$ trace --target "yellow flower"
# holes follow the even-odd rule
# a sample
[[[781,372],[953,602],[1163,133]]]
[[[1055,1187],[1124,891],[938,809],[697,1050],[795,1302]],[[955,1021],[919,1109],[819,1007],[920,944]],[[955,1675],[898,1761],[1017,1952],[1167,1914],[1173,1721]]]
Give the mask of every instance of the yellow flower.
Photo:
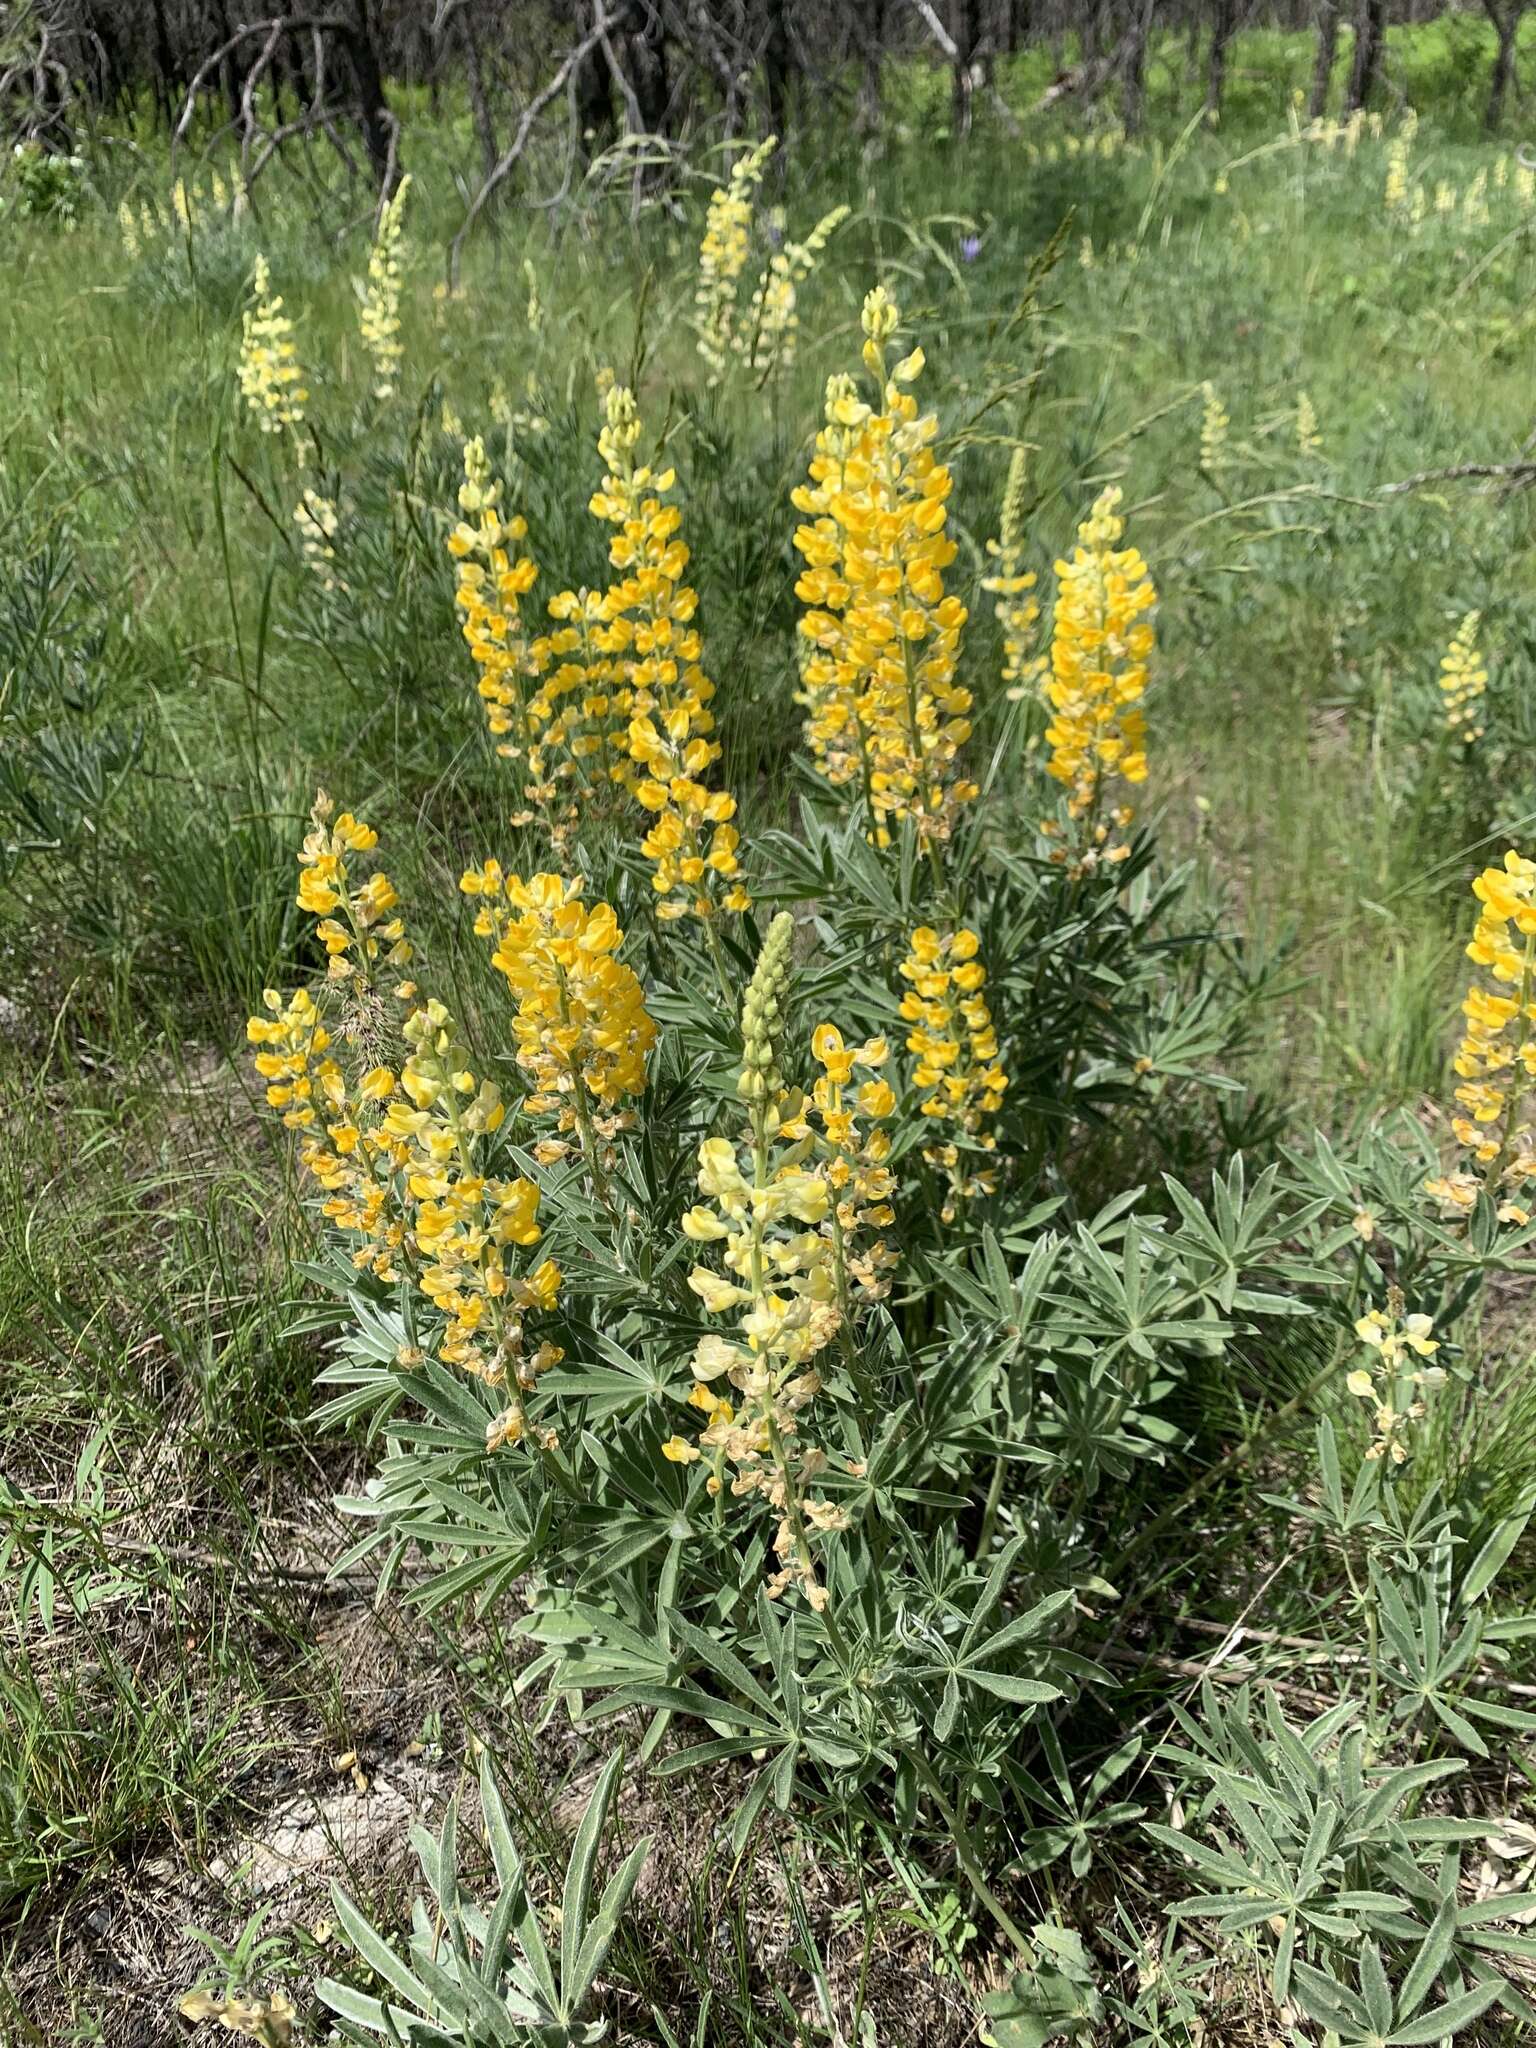
[[[1202,384],[1203,410],[1200,436],[1199,467],[1209,475],[1224,467],[1227,459],[1226,446],[1230,417],[1212,383],[1208,379]]]
[[[394,395],[404,351],[399,336],[400,325],[401,269],[400,248],[403,207],[411,181],[409,174],[401,178],[393,195],[382,211],[369,257],[367,282],[360,312],[360,333],[374,367],[374,395],[383,400]]]
[[[1482,908],[1467,954],[1476,965],[1488,971],[1497,989],[1474,981],[1461,1008],[1467,1025],[1452,1064],[1461,1082],[1454,1097],[1464,1114],[1452,1117],[1452,1130],[1482,1178],[1465,1168],[1427,1181],[1425,1189],[1453,1211],[1473,1208],[1481,1186],[1487,1190],[1502,1220],[1518,1221],[1521,1189],[1536,1179],[1536,1131],[1531,1118],[1532,1081],[1536,1081],[1536,869],[1536,864],[1510,849],[1501,867],[1489,867],[1474,881],[1473,890]]]
[[[1001,1109],[1009,1080],[1001,1065],[995,1028],[983,993],[986,973],[978,957],[978,936],[965,928],[945,936],[928,927],[917,927],[911,935],[908,955],[898,970],[910,985],[900,1004],[900,1015],[912,1028],[905,1044],[914,1057],[911,1080],[922,1096],[918,1107],[939,1132],[953,1131],[924,1152],[925,1160],[946,1172],[952,1192],[944,1220],[952,1220],[957,1199],[993,1191],[997,1174],[991,1167],[973,1174],[965,1166],[961,1147],[994,1151],[998,1140],[991,1124]]]
[[[306,486],[293,516],[300,533],[301,548],[305,563],[327,591],[345,590],[349,587],[335,573],[336,550],[333,544],[339,522],[338,508],[333,501]]]
[[[864,796],[876,844],[890,843],[892,821],[910,817],[924,843],[943,842],[978,789],[958,772],[957,755],[971,732],[972,695],[955,680],[966,609],[943,585],[957,548],[946,531],[952,474],[933,452],[938,420],[918,414],[917,399],[907,388],[923,371],[920,349],[887,370],[884,349],[899,324],[898,308],[878,286],[865,300],[863,359],[874,381],[874,404],[859,400],[852,377],[837,374],[827,383],[826,418],[810,467],[810,482],[792,492],[793,504],[806,517],[793,539],[806,564],[795,590],[807,610],[800,623],[805,733],[818,771],[834,786],[856,785]]]
[[[1439,1367],[1423,1369],[1411,1365],[1411,1358],[1432,1359],[1438,1349],[1431,1318],[1423,1313],[1405,1314],[1403,1294],[1395,1286],[1389,1289],[1386,1310],[1370,1310],[1355,1322],[1355,1334],[1376,1356],[1371,1367],[1355,1367],[1346,1376],[1346,1388],[1358,1398],[1371,1400],[1375,1409],[1375,1436],[1366,1456],[1372,1460],[1386,1457],[1396,1465],[1407,1457],[1407,1426],[1425,1414],[1424,1392],[1443,1383],[1445,1375]]]
[[[695,317],[699,354],[710,367],[712,383],[723,374],[735,333],[737,288],[748,257],[754,194],[777,142],[771,137],[738,158],[731,169],[727,185],[712,192],[707,211],[705,230],[699,253],[699,274],[695,294]]]
[[[292,321],[283,310],[283,299],[271,291],[269,267],[264,256],[256,255],[251,286],[252,302],[243,313],[238,378],[242,398],[264,433],[302,425],[308,395],[296,350]]]
[[[1074,826],[1087,819],[1089,843],[1080,853],[1079,865],[1123,858],[1128,847],[1108,844],[1111,825],[1124,830],[1134,814],[1122,803],[1108,818],[1100,817],[1104,789],[1115,778],[1134,785],[1146,779],[1145,721],[1141,706],[1155,636],[1146,615],[1156,601],[1156,591],[1138,549],[1118,547],[1124,531],[1118,486],[1103,491],[1081,527],[1072,559],[1056,562],[1058,589],[1053,620],[1049,677],[1043,689],[1051,717],[1045,736],[1051,749],[1047,772],[1067,788],[1067,816]]]
[[[817,1576],[809,1538],[846,1526],[842,1510],[811,1495],[808,1484],[827,1466],[826,1454],[802,1442],[802,1417],[822,1387],[813,1361],[845,1325],[846,1290],[839,1280],[834,1178],[826,1168],[806,1169],[809,1134],[800,1120],[801,1098],[785,1093],[779,1062],[793,933],[792,918],[782,912],[773,922],[742,1006],[743,1061],[737,1094],[748,1110],[748,1128],[739,1142],[710,1137],[699,1148],[698,1188],[706,1200],[683,1220],[687,1238],[715,1246],[719,1264],[693,1266],[688,1283],[708,1313],[736,1315],[735,1340],[708,1334],[695,1349],[690,1403],[708,1418],[695,1448],[674,1437],[661,1449],[675,1463],[710,1454],[710,1490],[718,1493],[726,1464],[734,1468],[733,1495],[762,1497],[777,1519],[774,1549],[780,1564],[767,1586],[771,1598],[796,1585],[814,1608],[825,1606],[826,1593]],[[735,1391],[735,1401],[713,1391],[711,1383],[725,1378]],[[823,1026],[817,1039],[830,1049],[838,1034]]]
[[[797,352],[799,319],[798,308],[799,289],[812,273],[831,236],[849,215],[850,207],[840,204],[820,219],[803,242],[782,240],[759,279],[745,320],[736,327],[731,342],[761,384],[770,375],[793,364]],[[783,217],[780,209],[777,226],[783,234]]]
[[[558,1302],[562,1276],[552,1260],[522,1274],[515,1253],[540,1241],[538,1186],[525,1178],[499,1179],[484,1172],[480,1147],[501,1125],[505,1112],[495,1083],[477,1078],[447,1009],[435,999],[416,1005],[398,1028],[404,1054],[397,1071],[382,1062],[349,1074],[344,1048],[377,1033],[379,1021],[367,973],[387,941],[394,961],[409,951],[399,933],[395,890],[382,873],[353,888],[346,856],[375,848],[377,833],[347,812],[332,822],[332,804],[321,792],[302,854],[301,903],[315,915],[332,956],[325,997],[342,1011],[334,1034],[312,992],[303,988],[286,1000],[272,990],[246,1028],[269,1104],[299,1136],[301,1164],[323,1192],[322,1214],[353,1241],[353,1263],[391,1284],[407,1281],[419,1296],[415,1325],[436,1328],[436,1356],[493,1384],[527,1391],[563,1354],[549,1341],[528,1352],[523,1329],[528,1313],[548,1313]],[[487,1433],[492,1448],[523,1436],[521,1391]],[[414,1343],[399,1360],[404,1368],[421,1363]],[[411,1001],[415,987],[404,982],[396,994]]]
[[[494,476],[481,438],[466,441],[463,453],[464,480],[457,495],[461,517],[448,535],[447,548],[459,566],[455,598],[464,636],[480,674],[478,687],[499,752],[509,758],[526,758],[531,754],[533,737],[526,697],[534,665],[520,619],[519,602],[531,589],[539,571],[531,558],[518,549],[528,530],[520,515],[503,516],[503,482]],[[537,780],[538,763],[530,763],[530,771]]]
[[[1440,664],[1440,687],[1443,694],[1446,725],[1452,735],[1469,745],[1482,737],[1485,729],[1479,720],[1489,672],[1476,651],[1482,614],[1474,610],[1465,615]]]
[[[845,1323],[852,1320],[855,1302],[872,1302],[886,1297],[899,1255],[879,1234],[869,1243],[869,1234],[886,1230],[895,1222],[891,1201],[897,1181],[887,1165],[891,1152],[891,1134],[881,1126],[897,1105],[894,1090],[882,1079],[854,1085],[856,1069],[875,1070],[886,1062],[889,1048],[883,1038],[848,1047],[837,1027],[824,1023],[812,1034],[812,1056],[823,1070],[814,1083],[804,1117],[808,1129],[815,1126],[813,1143],[819,1172],[829,1191],[829,1216],[823,1233],[831,1248],[839,1309]],[[792,1135],[794,1125],[785,1125],[784,1136]]]
[[[609,393],[599,448],[608,471],[589,505],[594,515],[616,527],[608,555],[621,578],[605,592],[592,642],[601,655],[617,658],[624,681],[626,711],[624,780],[653,821],[642,841],[663,921],[693,915],[708,922],[722,909],[746,910],[752,901],[740,879],[735,797],[703,780],[720,755],[710,704],[716,687],[702,669],[702,638],[694,624],[698,595],[684,581],[690,552],[680,537],[681,510],[665,502],[676,476],[635,462],[642,426],[632,393],[617,385]]]
[[[298,856],[301,872],[297,900],[299,907],[322,919],[317,929],[328,955],[327,975],[332,981],[353,977],[366,986],[376,965],[403,966],[413,958],[413,949],[404,934],[403,918],[395,914],[400,899],[387,875],[377,870],[358,886],[352,884],[348,863],[349,854],[371,851],[377,844],[377,832],[346,812],[332,823],[333,801],[321,789],[311,810],[311,826]]]
[[[555,1115],[560,1131],[578,1131],[591,1158],[597,1137],[612,1136],[625,1099],[642,1093],[646,1084],[646,1061],[657,1035],[635,972],[617,958],[624,936],[609,905],[582,903],[582,881],[541,872],[526,881],[490,862],[463,875],[461,889],[478,901],[475,932],[494,941],[493,963],[505,977],[519,1005],[513,1026],[517,1062],[531,1080],[525,1106],[532,1115]]]

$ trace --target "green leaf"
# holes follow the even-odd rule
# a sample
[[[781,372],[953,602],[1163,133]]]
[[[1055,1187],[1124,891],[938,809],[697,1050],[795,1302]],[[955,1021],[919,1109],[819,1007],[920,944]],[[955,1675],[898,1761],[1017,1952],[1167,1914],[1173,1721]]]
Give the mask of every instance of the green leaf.
[[[426,1988],[393,1951],[378,1932],[363,1916],[339,1884],[333,1884],[331,1894],[338,1921],[349,1943],[371,1969],[419,2012],[424,2013],[430,2009],[430,1996]]]
[[[758,1681],[731,1649],[722,1642],[707,1635],[674,1608],[669,1616],[672,1627],[682,1640],[707,1667],[755,1705],[771,1722],[779,1719],[775,1705]]]
[[[1429,1993],[1450,1953],[1457,1929],[1457,1900],[1453,1889],[1442,1901],[1433,1921],[1401,1985],[1398,2000],[1398,2016],[1400,2020],[1410,2019]]]
[[[970,1667],[964,1674],[968,1681],[996,1696],[1016,1704],[1044,1705],[1065,1696],[1060,1688],[1037,1680]]]
[[[1360,1984],[1370,2026],[1376,2034],[1385,2035],[1392,2026],[1393,2016],[1392,1992],[1377,1944],[1372,1940],[1362,1945],[1358,1968]]]
[[[1405,2027],[1400,2027],[1388,2037],[1392,2048],[1426,2048],[1455,2033],[1481,2014],[1500,1994],[1501,1980],[1492,1978],[1448,2000]]]
[[[733,1859],[739,1861],[745,1850],[752,1831],[772,1788],[772,1776],[766,1765],[758,1773],[744,1799],[740,1802],[732,1819],[729,1838]]]
[[[596,1915],[587,1929],[572,1973],[562,1968],[562,1997],[567,2017],[574,2020],[601,1967],[650,1852],[651,1838],[647,1837],[639,1841],[605,1887]]]
[[[1072,1588],[1065,1588],[1046,1596],[1025,1613],[1014,1620],[984,1645],[980,1653],[991,1659],[1020,1643],[1033,1640],[1040,1635],[1051,1620],[1075,1599]]]
[[[623,1764],[623,1748],[618,1748],[604,1767],[589,1798],[573,1842],[563,1889],[560,1937],[560,1960],[562,2001],[570,2011],[571,1987],[586,1928],[588,1906],[595,1864],[607,1815]]]

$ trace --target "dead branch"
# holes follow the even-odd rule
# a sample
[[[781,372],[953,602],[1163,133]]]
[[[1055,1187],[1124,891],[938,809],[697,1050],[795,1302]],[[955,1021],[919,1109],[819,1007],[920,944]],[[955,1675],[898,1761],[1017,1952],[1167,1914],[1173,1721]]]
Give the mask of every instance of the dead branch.
[[[450,246],[448,260],[449,289],[457,289],[464,241],[486,204],[520,161],[540,114],[557,98],[581,61],[607,37],[611,24],[604,0],[596,0],[593,26],[585,36],[572,46],[551,78],[525,107],[511,144],[482,183],[468,209],[464,220]]]
[[[1378,496],[1392,496],[1410,493],[1432,483],[1478,478],[1501,482],[1510,490],[1528,488],[1536,479],[1536,461],[1517,461],[1508,463],[1466,463],[1418,472],[1396,482],[1379,487]]]

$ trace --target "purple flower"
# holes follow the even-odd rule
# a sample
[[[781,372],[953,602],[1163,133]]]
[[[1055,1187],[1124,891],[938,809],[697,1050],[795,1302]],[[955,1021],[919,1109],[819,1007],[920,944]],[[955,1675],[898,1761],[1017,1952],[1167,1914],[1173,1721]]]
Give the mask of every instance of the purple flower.
[[[973,233],[962,238],[959,245],[959,253],[963,261],[970,263],[974,262],[980,253],[981,245],[980,237]]]
[[[781,246],[784,238],[784,230],[776,221],[770,221],[767,227],[767,238],[770,245],[776,249]]]

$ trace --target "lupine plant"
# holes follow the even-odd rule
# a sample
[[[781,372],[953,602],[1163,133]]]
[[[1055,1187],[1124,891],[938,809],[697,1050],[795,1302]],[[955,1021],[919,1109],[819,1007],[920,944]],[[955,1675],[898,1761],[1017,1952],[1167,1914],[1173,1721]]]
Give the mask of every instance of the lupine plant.
[[[1238,1698],[1200,1739],[1222,1765],[1200,1815],[1302,1801],[1294,1854],[1276,1837],[1269,1866],[1168,1828],[1156,1838],[1234,1893],[1187,1904],[1232,1930],[1283,1921],[1273,1992],[1374,2024],[1378,1985],[1319,1987],[1342,1916],[1418,1950],[1393,1994],[1394,2038],[1502,1995],[1474,1935],[1446,1944],[1406,1805],[1445,1769],[1375,1772],[1389,1728],[1475,1729],[1457,1675],[1492,1634],[1444,1579],[1456,1537],[1432,1499],[1409,1503],[1415,1436],[1444,1377],[1435,1336],[1519,1250],[1526,969],[1507,932],[1528,915],[1525,862],[1493,873],[1473,954],[1518,996],[1478,999],[1462,1094],[1483,1183],[1396,1145],[1342,1163],[1324,1142],[1252,1174],[1238,1153],[1201,1197],[1170,1173],[1156,1192],[1112,1178],[1127,1141],[1155,1156],[1173,1117],[1210,1116],[1255,997],[1240,956],[1190,917],[1131,794],[1156,780],[1146,701],[1154,677],[1156,591],[1116,485],[1102,490],[1055,569],[1047,633],[1025,551],[1027,468],[1015,455],[983,589],[998,600],[1004,663],[995,689],[967,667],[949,462],[893,297],[878,286],[863,303],[862,377],[834,371],[793,531],[807,761],[797,829],[741,833],[673,470],[648,459],[638,399],[616,382],[605,393],[592,514],[609,532],[607,586],[559,589],[537,614],[537,544],[480,438],[466,442],[457,508],[442,512],[458,613],[517,840],[478,852],[459,883],[498,980],[478,1015],[450,1011],[365,822],[320,795],[298,861],[324,979],[267,999],[249,1037],[328,1229],[321,1271],[344,1316],[322,1421],[365,1423],[382,1451],[367,1488],[344,1504],[388,1582],[412,1552],[430,1567],[414,1596],[427,1612],[518,1597],[516,1686],[591,1729],[638,1716],[640,1764],[665,1777],[729,1773],[733,1852],[803,1796],[844,1829],[947,1853],[1020,1962],[989,2025],[1090,2024],[1103,2005],[1063,1929],[1022,1929],[1003,1893],[1011,1815],[1030,1816],[1014,1876],[1136,1823],[1139,1737],[1119,1740],[1080,1787],[1066,1770],[1060,1717],[1104,1710],[1115,1683],[1105,1650],[1121,1570],[1192,1498],[1132,1526],[1137,1473],[1172,1463],[1189,1438],[1187,1391],[1227,1348],[1301,1317],[1324,1331],[1315,1381],[1371,1403],[1351,1494],[1331,1434],[1322,1441],[1323,1505],[1295,1505],[1341,1552],[1369,1650],[1363,1721],[1339,1710],[1303,1739]],[[1206,1765],[1162,1744],[1156,1767],[1193,1785]]]
[[[1101,1486],[1178,1441],[1166,1406],[1190,1367],[1280,1300],[1251,1286],[1277,1241],[1258,1232],[1240,1277],[1127,1197],[1084,1210],[1073,1178],[1105,1108],[1151,1123],[1169,1092],[1197,1084],[1239,1027],[1243,998],[1174,939],[1178,878],[1159,882],[1118,789],[1142,781],[1152,585],[1106,493],[1061,568],[1043,700],[1051,773],[1027,801],[1042,821],[1030,852],[996,838],[972,772],[973,691],[960,681],[966,605],[947,588],[949,472],[912,394],[922,350],[889,360],[900,311],[880,288],[864,306],[866,391],[836,375],[809,486],[797,492],[808,739],[819,780],[799,835],[763,834],[748,889],[671,476],[641,461],[642,421],[630,392],[608,394],[594,515],[613,526],[609,588],[557,594],[544,632],[527,613],[538,571],[480,444],[471,440],[449,551],[459,566],[458,607],[520,827],[564,854],[568,871],[519,875],[488,855],[462,878],[509,999],[479,1058],[430,983],[367,825],[320,799],[301,856],[301,897],[328,961],[321,987],[271,996],[250,1029],[261,1069],[338,1237],[336,1281],[352,1307],[328,1417],[371,1417],[386,1454],[356,1512],[387,1559],[424,1544],[438,1566],[428,1605],[531,1584],[529,1675],[591,1722],[642,1709],[644,1759],[671,1773],[743,1759],[736,1836],[806,1779],[856,1821],[890,1798],[905,1830],[937,1824],[1006,1928],[978,1836],[1042,1712],[1106,1681],[1084,1634],[1082,1601],[1103,1594],[1088,1507]],[[585,821],[633,817],[650,890],[634,936],[589,888]],[[1016,638],[1023,638],[1016,479],[999,562]],[[1011,651],[1002,699],[1029,672],[1021,645]]]

